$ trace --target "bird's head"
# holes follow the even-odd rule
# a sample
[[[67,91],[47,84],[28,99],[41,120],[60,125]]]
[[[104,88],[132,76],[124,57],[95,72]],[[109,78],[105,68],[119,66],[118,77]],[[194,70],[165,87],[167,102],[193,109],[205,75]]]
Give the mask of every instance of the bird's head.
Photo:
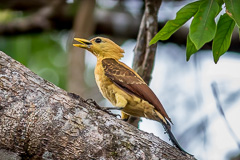
[[[73,44],[73,46],[74,46],[86,49],[91,52],[98,58],[110,58],[119,59],[123,57],[124,50],[119,47],[121,46],[119,46],[109,39],[108,38],[98,37],[97,37],[90,40],[83,39],[79,38],[75,38],[73,39],[81,43],[79,44]]]

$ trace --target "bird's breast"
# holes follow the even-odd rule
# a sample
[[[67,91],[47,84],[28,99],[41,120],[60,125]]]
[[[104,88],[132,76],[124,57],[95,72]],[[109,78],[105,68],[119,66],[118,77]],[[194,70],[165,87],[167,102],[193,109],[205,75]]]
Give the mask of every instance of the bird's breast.
[[[104,69],[102,66],[102,65],[101,61],[98,61],[96,66],[95,69],[95,77],[97,85],[99,89],[103,96],[109,100],[115,107],[118,103],[117,99],[116,94],[121,95],[127,102],[126,106],[119,106],[117,107],[124,107],[123,111],[128,114],[131,115],[141,117],[145,117],[149,118],[150,117],[146,115],[149,113],[153,114],[152,113],[154,109],[154,107],[147,102],[133,95],[131,95],[120,88],[109,79],[105,74]]]
[[[111,85],[113,85],[112,81],[105,75],[104,70],[102,66],[101,61],[98,61],[96,66],[95,69],[95,79],[98,87],[103,96],[109,100],[111,102],[113,101],[111,97],[113,97],[113,92],[111,88]]]
[[[109,100],[115,107],[117,103],[116,93],[117,94],[121,95],[127,102],[131,97],[132,96],[125,92],[113,83],[105,74],[104,68],[103,67],[101,61],[98,61],[96,66],[95,69],[95,79],[98,87],[103,96]],[[122,106],[120,107],[125,107],[123,106]]]

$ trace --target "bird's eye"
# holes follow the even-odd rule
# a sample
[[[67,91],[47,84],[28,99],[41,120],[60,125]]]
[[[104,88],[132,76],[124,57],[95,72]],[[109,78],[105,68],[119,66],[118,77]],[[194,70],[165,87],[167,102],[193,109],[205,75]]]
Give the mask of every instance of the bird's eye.
[[[99,38],[98,38],[94,41],[97,43],[101,43],[103,41]]]

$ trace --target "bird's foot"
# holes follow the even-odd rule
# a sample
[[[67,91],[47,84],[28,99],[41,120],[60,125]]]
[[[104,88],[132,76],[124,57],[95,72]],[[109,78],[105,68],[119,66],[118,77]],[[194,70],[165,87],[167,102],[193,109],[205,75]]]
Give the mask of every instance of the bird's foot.
[[[96,102],[96,101],[90,98],[88,99],[86,99],[85,102],[89,105],[93,106],[97,108],[101,108],[100,107]]]
[[[118,109],[120,108],[112,107],[104,107],[100,106],[96,103],[97,102],[92,99],[87,99],[85,102],[91,106],[97,107],[96,108],[101,110],[111,115],[116,116],[114,117],[121,116],[119,114],[115,114],[110,111],[112,109]]]

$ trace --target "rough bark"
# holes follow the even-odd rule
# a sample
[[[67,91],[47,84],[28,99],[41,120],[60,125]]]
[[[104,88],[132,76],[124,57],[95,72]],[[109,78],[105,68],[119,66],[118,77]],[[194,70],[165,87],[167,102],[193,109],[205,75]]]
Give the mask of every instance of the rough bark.
[[[146,133],[98,109],[93,105],[90,104],[80,97],[74,94],[65,91],[38,76],[22,65],[0,51],[0,145],[0,151],[1,157],[6,156],[12,156],[11,159],[105,159],[191,159],[184,155],[174,147],[168,144],[157,137],[151,134]]]

